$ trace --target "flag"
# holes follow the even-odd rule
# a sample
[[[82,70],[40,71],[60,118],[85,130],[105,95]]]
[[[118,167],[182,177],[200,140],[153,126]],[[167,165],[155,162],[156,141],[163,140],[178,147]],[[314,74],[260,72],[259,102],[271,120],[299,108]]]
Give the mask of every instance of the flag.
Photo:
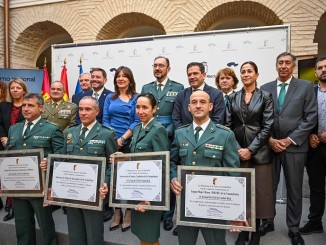
[[[65,101],[69,101],[69,97],[68,82],[67,75],[66,62],[65,60],[64,65],[62,68],[61,76],[60,80],[64,85],[65,93],[63,98]]]
[[[45,60],[43,68],[43,78],[41,94],[45,102],[49,100],[50,98],[50,82],[47,69],[46,62],[46,57]]]
[[[83,72],[82,64],[80,63],[79,67],[78,65],[79,69],[79,74],[75,90],[75,94],[77,94],[81,92],[82,92],[82,90],[80,86],[80,82],[79,78],[80,76]]]

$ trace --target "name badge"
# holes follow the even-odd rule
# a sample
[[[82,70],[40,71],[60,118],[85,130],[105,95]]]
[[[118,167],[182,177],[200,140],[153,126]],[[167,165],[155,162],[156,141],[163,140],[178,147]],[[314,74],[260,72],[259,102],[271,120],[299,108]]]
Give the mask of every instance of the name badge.
[[[88,144],[105,144],[105,140],[90,140],[89,139]]]
[[[51,137],[43,136],[33,136],[33,139],[48,139]]]

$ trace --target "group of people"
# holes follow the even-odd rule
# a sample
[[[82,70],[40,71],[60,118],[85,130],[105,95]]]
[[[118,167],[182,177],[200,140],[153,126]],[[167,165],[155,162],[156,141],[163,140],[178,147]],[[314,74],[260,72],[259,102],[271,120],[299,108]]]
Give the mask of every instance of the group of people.
[[[104,212],[74,208],[66,208],[70,244],[104,244],[104,222],[114,216],[109,230],[116,230],[121,226],[122,231],[131,230],[143,244],[159,244],[161,220],[165,230],[170,231],[174,225],[172,220],[175,209],[175,195],[180,195],[183,189],[176,175],[177,165],[254,168],[256,187],[256,232],[251,232],[249,245],[259,244],[262,236],[274,230],[276,192],[282,166],[287,186],[287,210],[286,219],[292,244],[305,244],[302,235],[323,231],[322,220],[325,204],[325,154],[323,150],[326,139],[325,99],[326,85],[326,57],[319,58],[316,63],[316,75],[320,83],[314,87],[312,83],[293,77],[297,57],[285,51],[276,58],[277,79],[258,88],[259,67],[252,61],[244,62],[240,67],[240,78],[244,87],[236,92],[239,81],[233,69],[227,68],[219,70],[216,76],[217,89],[205,83],[206,72],[202,63],[190,62],[186,69],[190,87],[185,89],[183,85],[170,79],[168,75],[171,68],[168,57],[159,56],[154,59],[153,68],[154,81],[143,86],[140,95],[136,91],[136,83],[130,68],[122,66],[117,69],[114,78],[114,92],[107,90],[104,86],[107,81],[105,69],[93,68],[90,74],[86,73],[80,75],[80,82],[83,92],[73,96],[72,103],[64,101],[64,85],[58,80],[51,84],[50,101],[45,103],[39,94],[30,94],[24,82],[14,78],[8,85],[7,93],[11,99],[0,103],[0,135],[2,148],[6,150],[44,148],[45,158],[41,163],[41,170],[46,171],[47,162],[46,158],[49,153],[59,153],[86,156],[102,156],[107,158],[106,181],[99,191],[104,201]],[[113,209],[108,206],[108,186],[110,182],[110,156],[117,153],[171,151],[171,180],[170,211],[148,211],[143,201],[134,210],[126,209],[124,215],[120,208]],[[35,214],[40,227],[42,244],[56,244],[56,239],[54,223],[52,217],[53,207],[43,207],[43,198],[15,198],[5,201],[15,219],[18,244],[35,244]],[[207,244],[225,244],[225,230],[184,226],[177,226],[173,231],[173,235],[178,235],[179,243],[187,245],[196,244],[198,233],[200,229]],[[311,192],[311,203],[309,221],[304,227],[299,228],[302,208],[302,192],[303,172],[306,164]],[[245,244],[249,239],[249,232],[240,232],[236,241],[237,245]],[[1,89],[0,96],[7,91]]]

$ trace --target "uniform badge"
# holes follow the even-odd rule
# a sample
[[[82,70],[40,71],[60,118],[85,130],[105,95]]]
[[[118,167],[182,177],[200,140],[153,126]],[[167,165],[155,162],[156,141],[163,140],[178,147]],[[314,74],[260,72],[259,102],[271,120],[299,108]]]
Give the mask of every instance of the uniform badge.
[[[67,138],[69,141],[72,137],[72,134],[70,132],[67,136]]]
[[[205,147],[210,149],[223,150],[223,146],[216,145],[212,144],[205,144]]]

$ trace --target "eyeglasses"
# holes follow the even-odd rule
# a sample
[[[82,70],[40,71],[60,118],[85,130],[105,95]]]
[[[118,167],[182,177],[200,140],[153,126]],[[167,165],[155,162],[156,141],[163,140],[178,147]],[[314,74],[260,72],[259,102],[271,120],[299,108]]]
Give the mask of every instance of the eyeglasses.
[[[153,64],[153,66],[152,64],[153,68],[158,68],[156,67],[161,68],[168,67],[166,65],[162,64]]]

